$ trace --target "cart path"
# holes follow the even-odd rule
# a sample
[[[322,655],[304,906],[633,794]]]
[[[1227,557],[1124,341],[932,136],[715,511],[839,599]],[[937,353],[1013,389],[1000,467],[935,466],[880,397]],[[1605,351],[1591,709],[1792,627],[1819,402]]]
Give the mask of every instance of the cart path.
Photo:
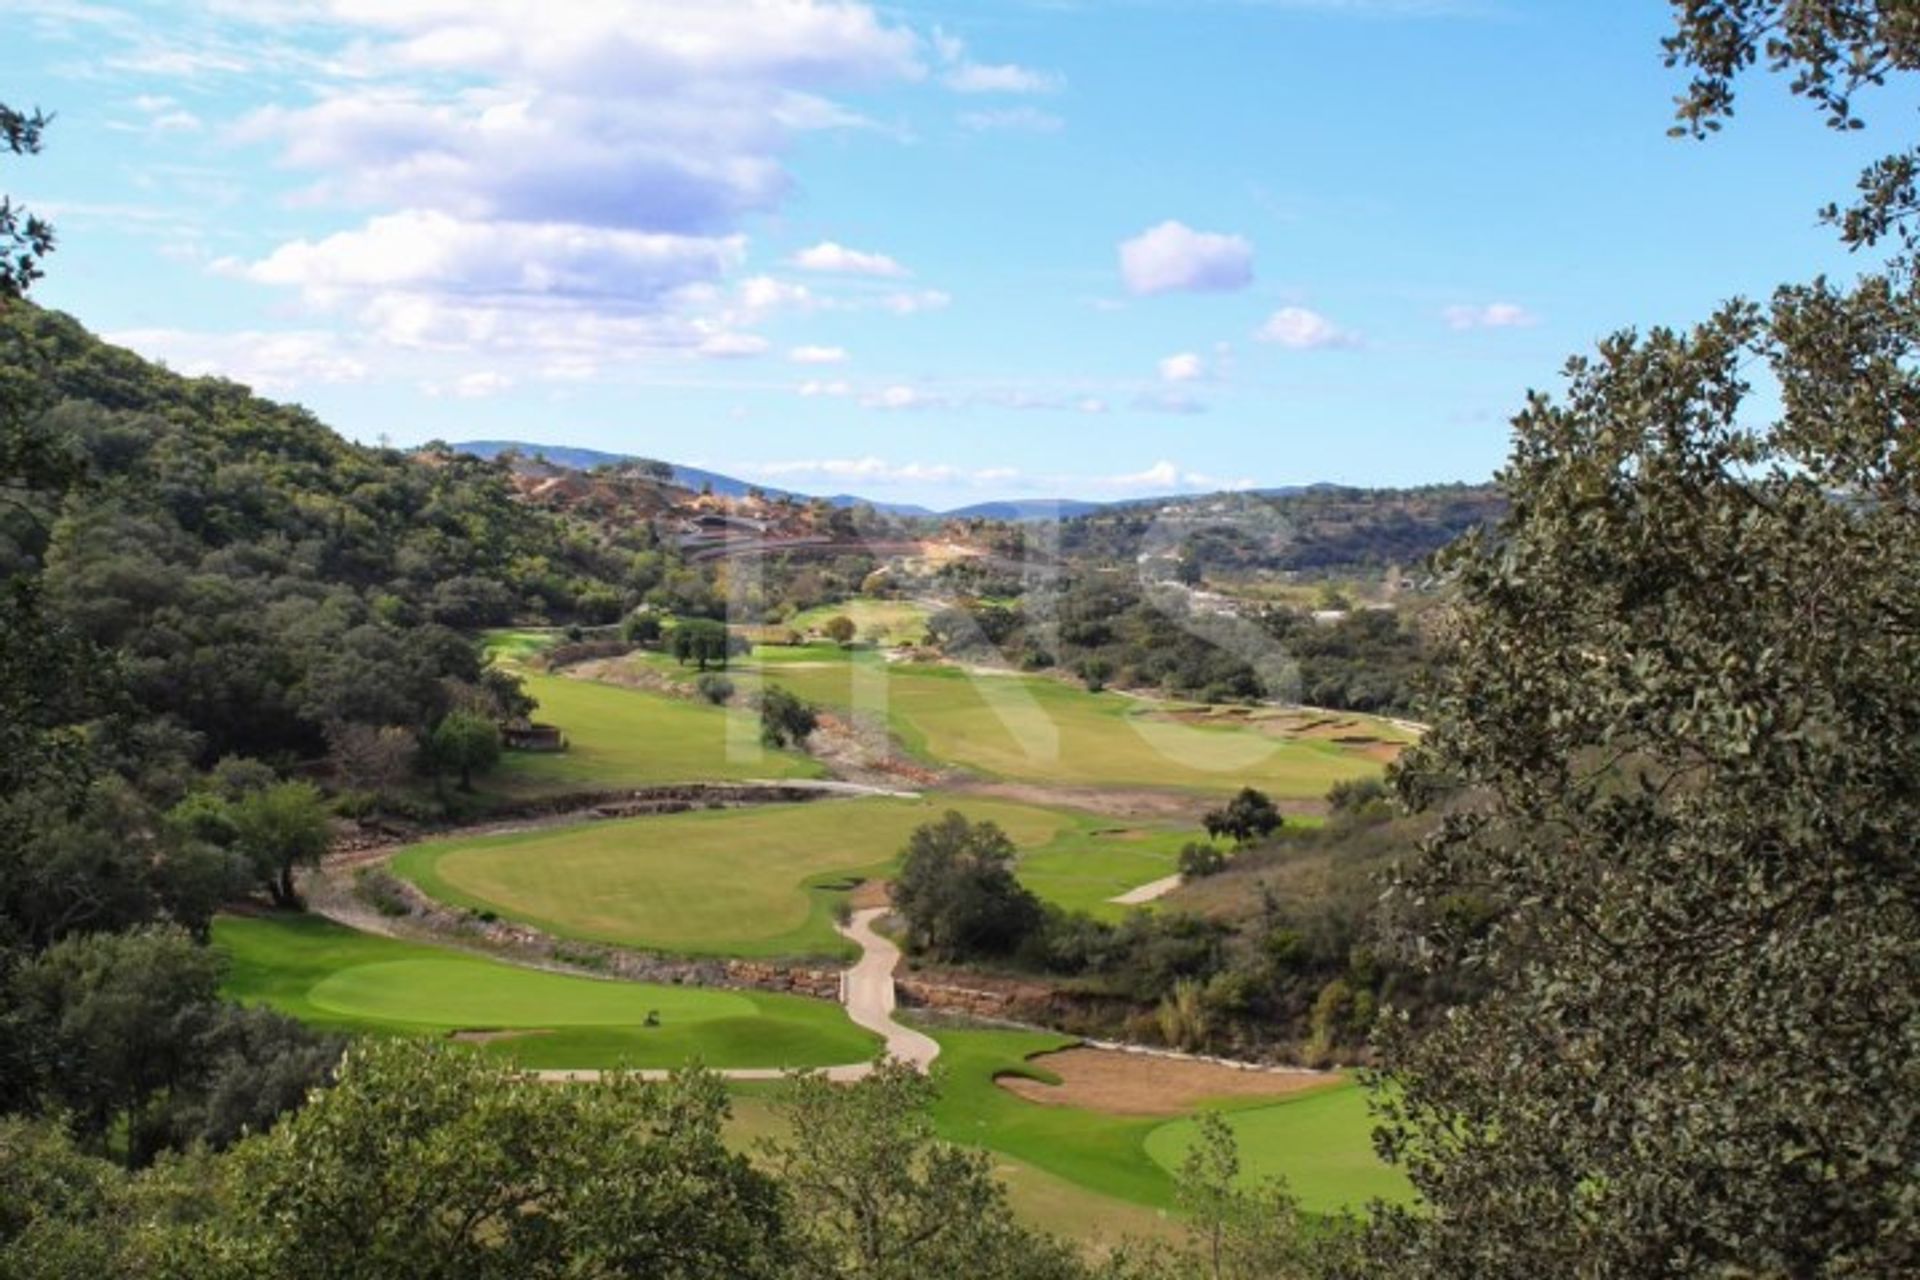
[[[841,998],[851,1022],[883,1037],[886,1055],[926,1073],[941,1050],[933,1038],[899,1023],[894,1016],[897,1003],[894,975],[901,954],[897,946],[874,930],[874,923],[887,912],[885,908],[869,908],[854,913],[846,925],[837,926],[839,932],[862,949],[860,959],[841,976]],[[737,1068],[714,1071],[722,1079],[746,1081],[773,1081],[795,1074],[794,1070],[778,1068]],[[864,1078],[875,1069],[872,1060],[824,1068],[823,1075],[835,1082],[853,1082]],[[541,1070],[531,1074],[545,1082],[594,1082],[602,1077],[600,1070]],[[654,1069],[631,1073],[644,1079],[666,1079],[671,1071]]]
[[[1181,874],[1174,874],[1136,887],[1108,900],[1112,904],[1131,906],[1146,904],[1165,896],[1180,887],[1184,879]]]

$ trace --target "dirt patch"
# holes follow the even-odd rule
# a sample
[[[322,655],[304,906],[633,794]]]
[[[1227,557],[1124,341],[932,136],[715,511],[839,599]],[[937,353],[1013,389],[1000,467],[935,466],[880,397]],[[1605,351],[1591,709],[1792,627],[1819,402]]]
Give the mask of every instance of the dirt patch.
[[[888,881],[877,879],[863,882],[849,894],[848,901],[850,908],[855,911],[871,908],[886,908],[891,906],[890,885]]]
[[[510,1030],[458,1030],[450,1033],[448,1038],[454,1042],[466,1044],[484,1044],[554,1034],[550,1029],[512,1029]]]
[[[1323,1073],[1301,1070],[1239,1068],[1212,1062],[1083,1047],[1038,1056],[1031,1060],[1035,1066],[1061,1077],[1058,1086],[1008,1074],[996,1078],[996,1084],[1023,1099],[1045,1105],[1076,1107],[1120,1115],[1171,1116],[1187,1114],[1205,1101],[1228,1098],[1283,1097],[1325,1085],[1333,1078]]]
[[[960,793],[998,798],[1044,807],[1065,807],[1109,816],[1133,819],[1186,818],[1195,820],[1215,802],[1210,798],[1186,793],[1145,789],[1065,787],[1008,781],[967,780],[949,783],[948,789]]]

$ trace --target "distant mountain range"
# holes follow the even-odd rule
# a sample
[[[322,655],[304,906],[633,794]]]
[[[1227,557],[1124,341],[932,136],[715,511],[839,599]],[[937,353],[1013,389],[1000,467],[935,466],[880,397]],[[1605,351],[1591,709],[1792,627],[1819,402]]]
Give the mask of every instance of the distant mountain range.
[[[1111,504],[1068,499],[1026,499],[983,502],[940,512],[921,505],[878,501],[852,494],[812,495],[744,481],[737,478],[698,468],[669,463],[676,484],[698,491],[710,487],[713,493],[728,497],[743,497],[753,488],[773,497],[791,497],[806,500],[819,495],[837,507],[866,505],[895,515],[1025,521],[1064,519],[1093,512]],[[484,440],[452,443],[453,450],[489,459],[512,450],[530,458],[537,456],[554,465],[585,471],[599,465],[655,461],[637,455],[619,454],[577,447],[542,445],[510,440]]]

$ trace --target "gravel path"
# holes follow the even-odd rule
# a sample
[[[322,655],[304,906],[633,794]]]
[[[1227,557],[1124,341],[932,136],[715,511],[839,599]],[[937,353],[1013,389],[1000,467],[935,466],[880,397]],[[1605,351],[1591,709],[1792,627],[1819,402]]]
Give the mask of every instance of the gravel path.
[[[1136,887],[1108,900],[1114,904],[1131,906],[1146,904],[1169,894],[1180,887],[1184,878],[1178,873]]]

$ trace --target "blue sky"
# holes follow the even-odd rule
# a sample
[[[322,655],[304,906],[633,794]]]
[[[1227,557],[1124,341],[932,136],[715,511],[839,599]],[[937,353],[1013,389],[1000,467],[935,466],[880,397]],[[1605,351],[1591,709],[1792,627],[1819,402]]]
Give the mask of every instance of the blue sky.
[[[1878,130],[1841,139],[1776,83],[1752,82],[1733,127],[1707,145],[1665,137],[1681,74],[1660,66],[1668,6],[1655,0],[1015,0],[877,5],[816,0],[172,0],[0,0],[11,36],[0,52],[0,100],[58,112],[45,155],[0,167],[0,187],[53,218],[62,242],[38,297],[185,372],[222,372],[313,409],[348,436],[397,442],[504,436],[661,456],[803,490],[952,505],[991,496],[1114,496],[1250,484],[1399,484],[1487,477],[1505,456],[1507,417],[1570,356],[1615,327],[1691,322],[1725,297],[1852,266],[1813,217],[1887,141]]]

